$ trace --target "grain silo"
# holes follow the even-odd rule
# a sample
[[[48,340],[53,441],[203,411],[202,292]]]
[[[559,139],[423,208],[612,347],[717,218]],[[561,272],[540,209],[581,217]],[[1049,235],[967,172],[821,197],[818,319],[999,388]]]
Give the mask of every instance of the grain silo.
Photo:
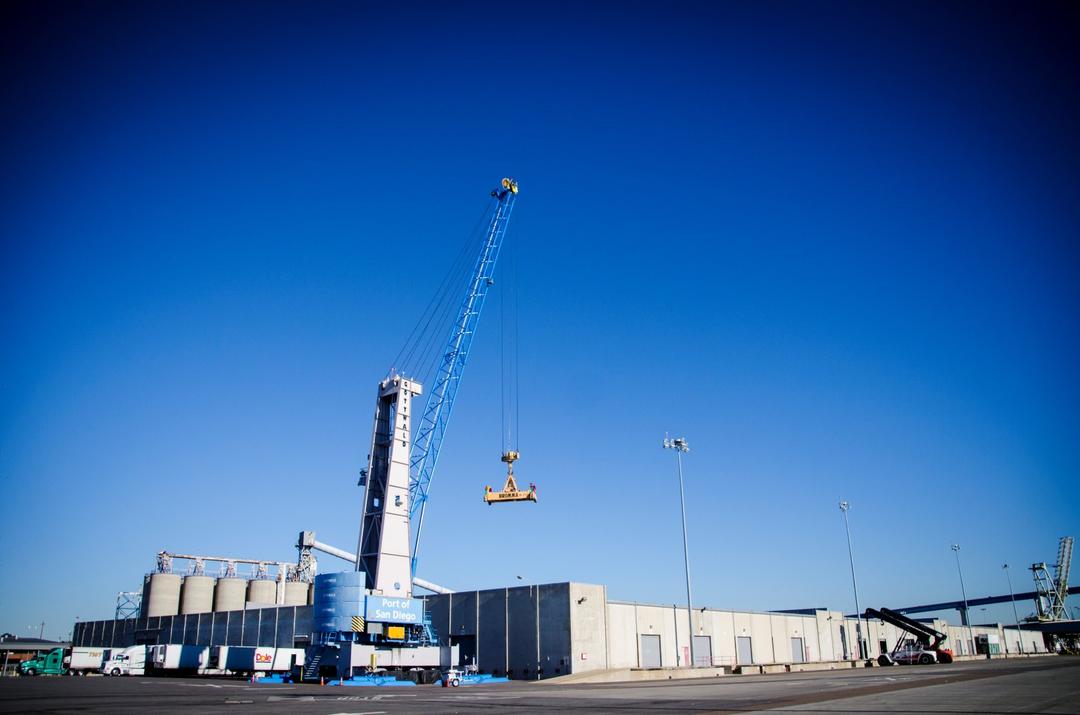
[[[223,577],[218,579],[214,594],[213,611],[224,611],[243,610],[245,606],[246,595],[249,582],[245,579],[233,577]]]
[[[254,579],[249,582],[247,596],[247,601],[253,603],[265,605],[271,605],[276,604],[277,587],[275,581],[268,579]]]
[[[142,609],[142,615],[151,617],[176,615],[179,611],[181,586],[181,578],[178,574],[164,573],[152,573],[145,579]]]
[[[307,605],[308,601],[309,584],[297,581],[285,582],[284,595],[284,605],[289,606],[300,606]]]
[[[209,612],[213,611],[213,598],[215,581],[213,577],[202,575],[189,575],[183,579],[183,583],[180,595],[180,614]]]

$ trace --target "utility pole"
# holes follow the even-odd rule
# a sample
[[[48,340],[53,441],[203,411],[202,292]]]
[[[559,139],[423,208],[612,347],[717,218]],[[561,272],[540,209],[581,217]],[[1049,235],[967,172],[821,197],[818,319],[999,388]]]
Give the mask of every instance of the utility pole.
[[[843,500],[839,502],[839,507],[843,515],[847,540],[849,555],[849,561],[852,578],[857,616],[857,650],[860,659],[869,657],[869,653],[864,653],[863,628],[862,622],[863,618],[863,614],[859,602],[856,574],[854,566],[852,541],[848,516],[848,511],[850,508],[850,502]]]
[[[676,450],[678,470],[682,524],[684,548],[684,563],[686,582],[688,615],[690,667],[695,666],[693,638],[691,584],[688,551],[688,542],[686,521],[684,487],[681,455],[689,451],[688,444],[684,438],[664,438],[663,447]]]
[[[962,620],[966,620],[969,630],[970,644],[972,652],[969,655],[975,655],[975,640],[969,609],[959,556],[960,545],[953,543],[950,547],[956,557],[956,561],[961,584],[964,607],[963,616]]]
[[[1009,588],[1010,598],[1012,605],[1012,609],[1014,613],[1014,619],[1017,629],[1019,646],[1021,654],[1024,654],[1023,639],[1020,629],[1018,616],[1016,608],[1015,599],[1008,565],[1006,562],[1002,567],[1006,574]]]

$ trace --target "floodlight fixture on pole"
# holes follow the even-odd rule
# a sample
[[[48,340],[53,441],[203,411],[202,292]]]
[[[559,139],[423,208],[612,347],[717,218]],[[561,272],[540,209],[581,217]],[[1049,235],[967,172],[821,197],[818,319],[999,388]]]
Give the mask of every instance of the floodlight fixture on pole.
[[[679,452],[684,453],[689,452],[689,447],[685,438],[665,438],[663,442],[664,448],[671,448],[675,449]]]
[[[694,656],[694,636],[692,624],[692,610],[691,583],[688,550],[688,539],[687,532],[683,475],[681,458],[683,453],[689,452],[689,446],[684,438],[664,438],[663,447],[667,449],[672,449],[676,451],[678,471],[680,499],[684,548],[684,564],[686,581],[689,637],[689,646],[690,660],[689,667],[694,667],[695,663]]]
[[[974,655],[976,650],[974,633],[971,621],[965,586],[959,556],[960,544],[951,544],[950,547],[955,556],[961,585],[964,608],[962,620],[967,621],[969,632],[971,651],[970,655]]]
[[[850,502],[842,499],[839,503],[839,507],[843,515],[849,555],[849,563],[851,572],[856,609],[857,621],[857,627],[856,631],[857,639],[857,650],[860,659],[868,657],[868,653],[864,653],[863,624],[863,614],[860,606],[858,592],[856,574],[854,565],[852,541],[848,516],[848,511],[850,508]]]
[[[1011,582],[1011,578],[1009,570],[1009,566],[1006,562],[1002,567],[1006,575],[1009,588],[1010,598],[1012,605],[1012,609],[1014,613],[1014,621],[1017,629],[1018,637],[1018,644],[1020,649],[1020,653],[1024,654],[1023,638],[1020,629],[1013,588]]]

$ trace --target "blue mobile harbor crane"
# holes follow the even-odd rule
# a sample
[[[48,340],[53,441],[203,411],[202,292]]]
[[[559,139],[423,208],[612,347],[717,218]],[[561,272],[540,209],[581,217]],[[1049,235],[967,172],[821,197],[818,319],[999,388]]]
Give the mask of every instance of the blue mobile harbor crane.
[[[453,288],[468,266],[468,242],[399,356],[404,364],[395,364],[378,386],[370,451],[359,483],[365,487],[363,512],[356,555],[315,541],[313,532],[301,532],[301,563],[312,548],[355,562],[355,572],[315,576],[313,642],[303,675],[306,680],[326,673],[350,677],[357,668],[403,674],[422,672],[424,682],[437,670],[457,666],[455,647],[439,646],[422,600],[413,598],[414,575],[425,510],[435,468],[486,297],[494,281],[494,272],[518,191],[517,181],[506,177],[491,194],[494,200],[483,237],[447,341],[440,355],[429,349],[438,344],[436,334],[452,307]],[[424,393],[425,364],[434,370],[433,384],[413,440],[412,421],[414,398]],[[441,588],[418,580],[416,584],[433,591]]]

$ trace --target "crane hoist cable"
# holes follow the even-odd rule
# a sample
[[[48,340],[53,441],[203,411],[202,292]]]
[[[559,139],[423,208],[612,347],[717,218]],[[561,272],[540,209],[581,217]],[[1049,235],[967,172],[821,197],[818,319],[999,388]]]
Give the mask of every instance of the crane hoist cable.
[[[431,375],[439,355],[439,343],[445,336],[445,331],[450,322],[450,314],[457,304],[457,292],[466,281],[474,259],[483,241],[485,220],[492,212],[490,200],[461,246],[439,285],[391,365],[389,372],[414,376],[424,384]]]
[[[500,356],[501,410],[500,439],[502,443],[501,461],[507,464],[507,476],[502,490],[496,491],[489,485],[485,487],[484,500],[488,505],[506,502],[537,501],[536,484],[530,484],[527,490],[518,488],[513,469],[514,462],[520,459],[519,443],[520,423],[520,387],[518,319],[519,310],[516,251],[512,247],[509,252],[510,267],[509,278],[505,280],[499,292],[501,327]]]

